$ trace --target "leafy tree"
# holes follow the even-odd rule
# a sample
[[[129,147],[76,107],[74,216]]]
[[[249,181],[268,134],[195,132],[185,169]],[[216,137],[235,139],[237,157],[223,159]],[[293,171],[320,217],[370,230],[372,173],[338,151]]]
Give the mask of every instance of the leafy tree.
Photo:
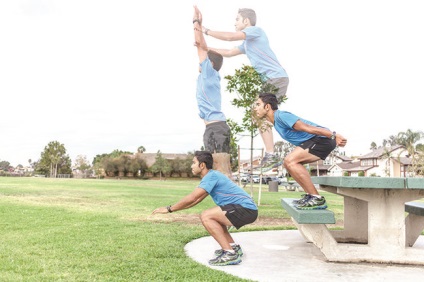
[[[139,146],[137,150],[138,153],[144,153],[146,150],[144,146]]]
[[[11,162],[5,161],[0,161],[0,170],[3,171],[9,171],[10,163]]]
[[[185,172],[185,169],[183,160],[178,157],[173,160],[170,161],[171,171],[171,175],[174,174],[178,174],[181,178],[182,173]]]
[[[92,164],[93,166],[101,162],[103,158],[105,158],[109,156],[109,154],[101,154],[96,155],[93,159]]]
[[[370,146],[370,150],[374,151],[375,150],[377,149],[377,144],[374,142],[372,142]]]
[[[92,172],[92,168],[90,164],[85,155],[78,155],[75,160],[74,165],[75,163],[75,168],[80,171],[83,175],[85,177],[86,177]]]
[[[389,146],[393,146],[398,145],[397,139],[396,136],[392,135],[387,139],[384,139],[383,142],[383,147]]]
[[[93,163],[93,168],[97,176],[103,174],[103,170],[108,176],[114,176],[114,175],[119,173],[118,165],[119,161],[120,160],[115,160],[113,159],[118,158],[122,155],[132,155],[132,152],[117,150],[119,149],[115,149],[115,150],[108,154],[106,154],[96,155],[93,160],[92,165]]]
[[[420,144],[422,143],[418,144],[417,143],[416,148],[417,152],[422,153],[424,153],[424,144]]]
[[[420,175],[423,171],[422,167],[424,158],[418,148],[422,148],[422,144],[416,144],[424,137],[424,133],[421,131],[417,131],[415,132],[408,128],[405,132],[400,132],[396,135],[391,135],[388,140],[386,139],[383,140],[383,147],[387,144],[391,146],[400,145],[404,146],[408,153],[408,156],[412,158],[410,169],[411,173],[412,172],[416,175]]]
[[[136,157],[131,158],[130,162],[129,162],[127,170],[135,176],[133,177],[139,176],[137,175],[143,176],[144,174],[147,170],[147,165],[145,161],[140,157],[141,153],[138,153],[134,156]]]
[[[114,163],[115,163],[118,170],[119,176],[125,176],[127,172],[126,167],[127,169],[128,163],[128,155],[121,155],[121,156],[114,158]]]
[[[118,157],[122,155],[131,155],[134,153],[127,151],[123,151],[116,149],[111,153],[108,155],[111,157]]]
[[[412,159],[410,170],[411,171],[415,174],[418,175],[422,174],[423,160],[422,154],[418,153],[416,149],[416,143],[421,140],[424,136],[424,133],[420,131],[415,132],[410,129],[406,129],[408,130],[404,132],[399,132],[397,136],[397,140],[399,144],[405,146],[406,150],[407,150],[408,154]]]
[[[409,156],[414,156],[415,152],[416,152],[415,148],[415,144],[422,139],[424,135],[423,132],[418,131],[414,132],[410,129],[406,130],[408,131],[403,132],[399,132],[396,139],[398,144],[405,146],[405,147],[408,152]]]
[[[230,149],[231,167],[232,171],[235,171],[238,167],[239,166],[238,159],[238,143],[237,145],[238,140],[236,136],[242,132],[243,131],[242,129],[237,123],[230,119],[227,119],[227,123],[229,126],[231,131],[230,142]],[[190,162],[191,164],[191,159]]]
[[[391,173],[391,165],[390,167],[392,156],[391,158],[391,153],[385,146],[384,149],[382,156],[382,160],[386,160],[386,164],[385,167],[384,172],[386,176],[390,177]]]
[[[48,143],[48,145],[43,149],[45,150],[41,153],[41,157],[37,165],[36,169],[37,173],[49,175],[51,177],[57,177],[58,174],[71,174],[72,170],[71,169],[71,161],[69,157],[66,153],[66,149],[65,146],[57,141],[53,141]]]
[[[183,160],[183,164],[185,172],[186,172],[189,177],[193,177],[192,171],[191,167],[194,156],[194,152],[187,152],[187,157]]]
[[[250,158],[251,160],[251,165],[253,161],[253,143],[254,137],[258,135],[258,126],[253,121],[254,110],[253,106],[261,89],[262,83],[262,76],[251,66],[243,65],[240,69],[236,69],[234,75],[228,75],[224,78],[228,80],[227,87],[227,92],[237,94],[237,97],[233,98],[231,102],[235,107],[244,109],[244,113],[242,118],[241,125],[229,118],[227,122],[231,129],[233,138],[231,142],[236,143],[241,139],[235,137],[241,133],[247,132],[250,137],[250,141],[251,154]]]
[[[240,124],[230,119],[227,120],[232,132],[233,137],[233,144],[237,143],[239,140],[236,136],[246,131],[250,137],[250,144],[251,154],[250,158],[251,160],[251,165],[253,161],[253,140],[258,134],[258,125],[254,121],[254,115],[256,114],[254,110],[254,104],[260,92],[275,92],[276,87],[270,84],[263,86],[264,77],[260,74],[251,66],[243,65],[240,69],[236,69],[234,75],[228,75],[224,78],[228,80],[227,87],[227,91],[228,91],[237,95],[231,102],[235,107],[244,109],[244,113]],[[283,98],[280,102],[284,102],[287,98]]]
[[[104,170],[106,174],[106,175],[111,176],[111,177],[116,175],[118,172],[118,168],[115,158],[111,158],[110,157],[106,158],[103,158],[101,162],[101,166]]]
[[[159,149],[159,151],[157,153],[155,160],[155,162],[150,169],[153,173],[158,173],[158,171],[160,175],[160,179],[162,179],[162,174],[166,175],[166,174],[170,172],[172,168],[168,160],[164,158],[163,158],[162,154]]]

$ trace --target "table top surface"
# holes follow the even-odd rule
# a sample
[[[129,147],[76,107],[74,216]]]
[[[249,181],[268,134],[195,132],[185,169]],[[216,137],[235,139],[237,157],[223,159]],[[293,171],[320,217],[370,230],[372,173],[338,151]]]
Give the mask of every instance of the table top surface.
[[[343,176],[345,177],[329,176],[314,176],[316,177],[311,177],[314,184],[317,184],[342,188],[362,188],[385,189],[420,189],[424,190],[424,178],[414,178],[406,177],[408,178],[392,177],[351,177]]]

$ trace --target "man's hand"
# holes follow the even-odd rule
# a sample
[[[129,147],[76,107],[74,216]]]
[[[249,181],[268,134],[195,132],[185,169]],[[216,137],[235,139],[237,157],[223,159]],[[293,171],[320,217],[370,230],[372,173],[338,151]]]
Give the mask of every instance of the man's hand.
[[[151,213],[154,214],[159,214],[157,213],[164,214],[169,213],[166,207],[160,207],[156,209]]]
[[[341,135],[340,134],[336,134],[336,138],[335,138],[337,146],[342,147],[344,147],[346,145],[347,141],[348,140]]]
[[[196,5],[194,5],[194,10],[193,21],[196,20],[200,21],[199,22],[199,25],[202,25],[202,15],[200,11]]]

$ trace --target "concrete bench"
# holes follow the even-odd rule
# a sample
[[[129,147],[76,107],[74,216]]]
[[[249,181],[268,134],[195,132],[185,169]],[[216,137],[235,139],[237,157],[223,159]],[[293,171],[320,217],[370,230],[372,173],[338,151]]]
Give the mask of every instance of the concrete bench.
[[[424,202],[406,202],[405,205],[405,211],[409,214],[405,219],[406,231],[406,246],[412,247],[418,238],[421,234],[424,228]]]
[[[281,203],[284,209],[288,212],[297,228],[307,242],[312,242],[318,246],[322,246],[323,244],[327,244],[326,239],[327,238],[331,237],[330,232],[325,224],[335,224],[335,217],[333,212],[329,210],[325,209],[321,210],[318,209],[314,210],[299,210],[294,206],[293,201],[297,198],[282,198]],[[334,244],[337,242],[333,239],[329,244]]]
[[[297,200],[297,198],[282,198],[281,203],[283,207],[298,224],[335,224],[335,217],[333,212],[327,209],[307,210],[300,210],[296,208],[293,204],[293,200]]]
[[[420,216],[424,216],[424,202],[409,202],[405,203],[405,211],[411,214],[414,214]]]

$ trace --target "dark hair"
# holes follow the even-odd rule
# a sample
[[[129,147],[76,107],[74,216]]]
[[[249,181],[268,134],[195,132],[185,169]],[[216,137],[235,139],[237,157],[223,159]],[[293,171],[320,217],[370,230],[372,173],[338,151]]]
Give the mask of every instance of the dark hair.
[[[251,25],[254,26],[256,25],[256,14],[254,10],[252,9],[246,8],[242,8],[238,10],[238,12],[242,17],[244,20],[245,18],[249,19]]]
[[[270,105],[272,110],[278,110],[278,101],[276,95],[275,95],[271,93],[260,93],[258,98],[260,98],[264,104],[264,106],[268,104]]]
[[[223,62],[223,56],[217,52],[210,50],[208,52],[208,56],[210,60],[213,64],[213,68],[217,71],[219,71],[221,69]]]
[[[212,154],[208,151],[196,151],[195,153],[195,157],[196,157],[199,163],[199,164],[204,163],[205,163],[207,169],[212,169],[213,165],[213,159]]]

